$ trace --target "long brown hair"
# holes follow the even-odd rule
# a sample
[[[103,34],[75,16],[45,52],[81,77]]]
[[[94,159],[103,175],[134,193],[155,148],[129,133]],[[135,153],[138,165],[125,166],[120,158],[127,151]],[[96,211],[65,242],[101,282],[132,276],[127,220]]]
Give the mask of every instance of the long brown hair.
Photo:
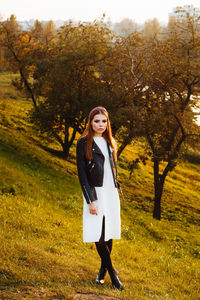
[[[111,125],[110,124],[109,115],[107,111],[104,107],[99,106],[92,109],[89,114],[88,122],[86,128],[80,138],[86,136],[87,141],[86,142],[86,148],[85,150],[86,158],[90,160],[92,159],[92,146],[94,134],[94,131],[92,127],[91,123],[95,115],[100,114],[102,114],[106,116],[107,120],[107,127],[105,131],[104,131],[102,135],[105,139],[111,146],[114,150],[112,153],[113,153],[113,157],[116,162],[117,160],[117,148],[115,140],[112,135]]]

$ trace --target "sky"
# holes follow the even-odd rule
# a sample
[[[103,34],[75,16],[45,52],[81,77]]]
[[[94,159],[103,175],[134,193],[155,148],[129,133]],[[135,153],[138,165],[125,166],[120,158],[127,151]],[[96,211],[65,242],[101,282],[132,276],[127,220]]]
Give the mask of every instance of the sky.
[[[16,14],[17,20],[21,21],[33,19],[44,20],[67,20],[71,19],[75,21],[93,21],[102,17],[103,13],[105,13],[107,19],[110,18],[111,22],[118,22],[125,18],[131,19],[138,23],[143,23],[147,20],[157,18],[162,23],[167,23],[168,19],[168,15],[176,6],[191,5],[197,8],[200,8],[200,0],[124,0],[102,0],[100,1],[92,0],[32,0],[1,0],[0,9],[0,16],[6,19],[12,14]]]

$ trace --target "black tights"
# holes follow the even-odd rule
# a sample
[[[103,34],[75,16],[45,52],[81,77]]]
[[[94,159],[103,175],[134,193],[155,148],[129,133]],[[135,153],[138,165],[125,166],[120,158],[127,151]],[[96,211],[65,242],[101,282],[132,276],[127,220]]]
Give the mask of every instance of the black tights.
[[[95,242],[96,247],[99,255],[101,259],[101,267],[109,269],[107,270],[109,271],[113,269],[111,258],[110,256],[112,249],[112,239],[105,241],[105,216],[103,216],[102,229],[102,233],[99,242]]]

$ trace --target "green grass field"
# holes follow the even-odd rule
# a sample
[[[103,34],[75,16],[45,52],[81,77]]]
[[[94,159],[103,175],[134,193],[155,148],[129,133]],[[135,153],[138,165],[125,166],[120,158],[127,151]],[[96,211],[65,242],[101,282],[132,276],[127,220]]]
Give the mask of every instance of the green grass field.
[[[139,168],[135,169],[130,180],[127,168],[128,162],[137,157],[143,146],[141,142],[136,142],[125,150],[119,162],[119,175],[126,198],[126,207],[122,206],[121,214],[122,220],[122,239],[115,241],[112,256],[114,265],[119,271],[125,290],[121,292],[113,290],[108,275],[104,286],[96,286],[94,282],[100,263],[94,244],[86,244],[82,242],[82,196],[77,176],[75,160],[75,144],[71,150],[69,160],[65,160],[52,155],[45,147],[52,147],[58,150],[60,145],[49,143],[40,136],[29,121],[28,112],[32,105],[13,88],[10,83],[14,75],[6,73],[0,73],[0,299],[145,299],[200,299],[200,167],[199,160],[195,163],[185,162],[178,166],[167,178],[162,203],[162,220],[158,221],[152,218],[153,202],[153,186],[152,163],[148,161],[146,166],[139,164]]]

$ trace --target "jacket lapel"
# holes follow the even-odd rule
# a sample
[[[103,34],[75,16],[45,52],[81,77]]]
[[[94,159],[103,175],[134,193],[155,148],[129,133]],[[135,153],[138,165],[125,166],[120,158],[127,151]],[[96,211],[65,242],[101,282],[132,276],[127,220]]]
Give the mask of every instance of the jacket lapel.
[[[93,141],[92,152],[94,152],[100,154],[104,156],[101,150],[98,146],[94,140]],[[110,159],[112,157],[112,153],[114,150],[108,142],[107,141],[107,145]]]
[[[92,153],[93,152],[98,153],[104,156],[102,152],[98,146],[93,139]]]
[[[93,152],[100,154],[104,156],[101,150],[95,142],[93,139],[92,153]],[[107,143],[109,154],[110,158],[112,154],[112,153],[114,150],[108,142]]]

